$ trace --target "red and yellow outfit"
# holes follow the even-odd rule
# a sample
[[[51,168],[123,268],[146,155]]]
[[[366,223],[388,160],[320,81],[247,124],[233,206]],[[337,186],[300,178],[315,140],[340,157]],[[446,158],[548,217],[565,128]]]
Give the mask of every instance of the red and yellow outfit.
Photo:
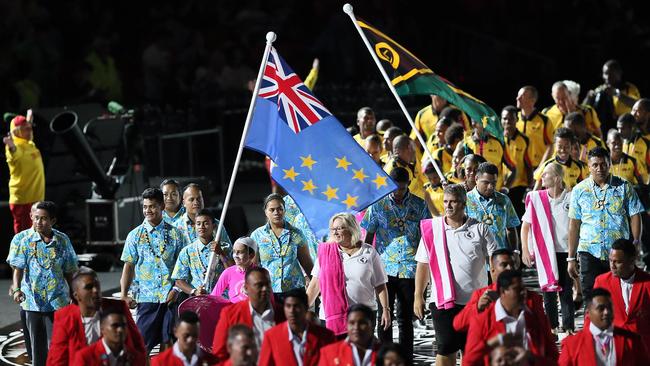
[[[521,187],[529,187],[528,176],[528,172],[532,169],[531,156],[531,151],[529,142],[529,138],[522,134],[517,130],[514,137],[512,138],[505,137],[506,144],[506,148],[510,157],[517,168],[515,177],[510,188]],[[511,174],[511,170],[504,164],[503,169],[505,173],[502,181],[507,182],[507,177]]]
[[[408,171],[409,175],[410,183],[408,188],[411,193],[424,200],[424,186],[426,178],[419,168],[418,170],[419,164],[407,164],[398,159],[393,156],[390,156],[383,168],[389,174],[396,167],[400,167],[404,168]]]
[[[444,191],[441,185],[434,187],[428,182],[425,186],[425,201],[427,205],[432,216],[442,216],[444,213],[444,208],[443,201]],[[433,206],[437,212],[434,212],[429,205]]]
[[[639,184],[639,180],[641,180],[641,176],[637,167],[637,163],[636,159],[624,153],[617,162],[612,161],[612,165],[610,171],[614,175],[618,176],[630,182],[630,184],[635,185]]]
[[[641,134],[637,134],[628,142],[624,142],[623,149],[624,153],[636,159],[637,168],[644,184],[648,184],[649,177],[648,176],[648,168],[650,165],[650,135],[641,136]]]
[[[596,147],[605,147],[603,141],[599,138],[589,133],[588,132],[587,138],[585,143],[580,143],[579,160],[587,164],[588,156],[588,152],[592,149]]]
[[[484,158],[489,162],[497,166],[498,170],[499,169],[496,189],[500,190],[503,185],[503,168],[504,166],[511,170],[517,167],[509,155],[508,151],[500,141],[494,137],[486,133],[484,137],[476,141],[470,136],[466,137],[464,143],[466,155],[470,153],[482,156]]]
[[[585,118],[586,127],[589,132],[594,133],[599,133],[601,124],[600,120],[595,110],[591,106],[587,106],[579,105],[576,111],[581,112]],[[555,130],[563,126],[564,118],[565,117],[556,105],[546,108],[543,112],[549,119],[554,129]]]
[[[533,169],[539,166],[546,150],[548,146],[553,143],[553,137],[555,129],[548,117],[536,110],[534,110],[530,116],[523,116],[521,112],[518,113],[518,119],[516,126],[519,132],[528,137],[531,162]]]

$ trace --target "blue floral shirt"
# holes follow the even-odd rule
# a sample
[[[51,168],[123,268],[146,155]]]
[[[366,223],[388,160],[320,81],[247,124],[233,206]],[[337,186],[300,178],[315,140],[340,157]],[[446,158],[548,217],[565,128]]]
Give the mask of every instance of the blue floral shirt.
[[[184,235],[187,243],[192,243],[197,239],[197,235],[195,227],[195,223],[191,221],[186,211],[179,219],[177,219],[173,225]]]
[[[121,257],[123,262],[133,263],[135,267],[135,277],[131,289],[136,301],[143,303],[162,303],[166,301],[169,292],[173,286],[171,275],[180,252],[187,244],[185,237],[179,230],[163,220],[155,227],[145,220],[142,224],[135,228],[128,234]]]
[[[34,229],[30,228],[17,234],[11,242],[7,263],[13,267],[24,270],[20,288],[25,296],[25,301],[21,303],[22,309],[27,311],[46,312],[53,312],[69,304],[69,288],[65,276],[77,270],[77,256],[67,235],[53,228],[53,238],[49,243],[45,243],[40,236]]]
[[[169,223],[175,226],[180,220],[184,215],[186,211],[185,207],[181,206],[180,207],[180,208],[173,217],[169,216],[166,211],[163,210],[163,219]]]
[[[474,189],[467,193],[466,214],[470,217],[475,219],[488,225],[496,240],[497,244],[497,249],[509,248],[507,237],[507,229],[518,227],[521,223],[508,196],[495,190],[493,197],[489,198],[483,197],[475,187]]]
[[[360,225],[369,232],[374,232],[376,236],[376,249],[384,264],[387,275],[402,278],[415,278],[416,263],[415,256],[421,236],[420,221],[431,217],[428,209],[424,200],[411,194],[407,195],[401,204],[396,204],[391,193],[369,207]]]
[[[602,188],[595,184],[592,178],[590,177],[577,184],[572,191],[569,212],[569,218],[581,220],[579,236],[578,252],[586,252],[602,260],[607,260],[609,252],[614,241],[620,238],[630,238],[629,218],[644,211],[644,208],[632,186],[625,180],[611,174],[609,183]],[[603,205],[598,204],[602,200]]]
[[[312,260],[315,261],[317,257],[318,241],[313,231],[309,225],[304,215],[291,196],[287,195],[284,197],[285,205],[285,221],[301,231],[306,238]]]
[[[275,236],[268,223],[263,226],[258,228],[251,234],[251,238],[258,244],[258,253],[261,266],[269,271],[271,279],[273,291],[276,293],[288,291],[292,289],[304,287],[305,283],[303,274],[298,259],[298,249],[308,244],[302,232],[285,221],[285,225],[283,230],[279,237]]]
[[[204,279],[206,271],[208,267],[211,255],[210,245],[204,244],[198,238],[195,242],[181,249],[173,271],[171,276],[173,280],[181,279],[187,281],[192,287],[197,288],[204,284]],[[214,275],[209,284],[205,286],[206,291],[210,292],[220,275],[225,269],[223,262],[219,258],[215,258],[215,267]],[[229,241],[220,243],[226,257],[230,258],[232,254],[232,246]]]

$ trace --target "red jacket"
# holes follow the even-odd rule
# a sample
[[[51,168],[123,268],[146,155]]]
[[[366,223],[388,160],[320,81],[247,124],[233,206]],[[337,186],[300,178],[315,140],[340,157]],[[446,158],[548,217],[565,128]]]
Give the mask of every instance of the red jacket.
[[[455,317],[453,321],[453,326],[456,331],[463,332],[467,332],[469,328],[471,319],[475,318],[480,314],[477,307],[478,302],[483,293],[488,290],[492,291],[496,291],[496,283],[477,290],[473,292],[469,301],[465,306]],[[543,308],[543,300],[542,296],[535,292],[527,290],[526,305],[540,320],[547,324],[550,332],[550,324]]]
[[[100,340],[76,352],[72,366],[109,366],[110,364],[106,354],[105,348],[101,339]],[[126,346],[125,353],[130,366],[145,366],[147,363],[147,359],[146,354],[127,345]]]
[[[559,366],[596,366],[596,352],[593,337],[587,326],[583,330],[573,335],[569,336],[562,341],[562,348],[559,360]],[[645,350],[642,342],[640,336],[629,331],[615,326],[614,329],[614,343],[616,355],[616,365],[635,366],[648,365],[650,362],[650,358]]]
[[[176,356],[173,352],[173,348],[169,348],[165,351],[151,358],[151,366],[182,366],[184,365],[183,361]],[[202,366],[207,365],[216,365],[217,361],[215,357],[211,354],[202,352],[201,356],[198,364]]]
[[[353,350],[351,344],[346,340],[342,340],[340,341],[326,346],[320,350],[320,358],[318,366],[354,366]],[[371,357],[371,364],[374,365],[376,361],[376,354],[381,345],[376,342],[373,345],[373,349]]]
[[[217,362],[224,362],[229,359],[229,354],[227,350],[227,344],[228,330],[232,325],[241,324],[251,327],[253,326],[252,317],[250,309],[250,300],[248,299],[243,301],[230,305],[223,309],[216,327],[213,339],[212,352],[217,358]],[[286,320],[285,319],[283,308],[274,305],[274,311],[275,323],[278,324]]]
[[[87,346],[87,342],[78,304],[70,304],[56,311],[54,315],[54,323],[52,337],[47,360],[47,366],[65,366],[70,365],[77,351]],[[127,337],[126,342],[129,347],[145,353],[145,347],[143,339],[132,317],[129,309],[125,302],[121,300],[102,298],[102,309],[115,308],[121,309],[126,316],[127,322]]]
[[[483,312],[477,317],[472,320],[469,329],[465,351],[462,361],[462,366],[470,366],[489,365],[489,350],[486,341],[500,333],[505,333],[505,324],[501,321],[496,321],[495,306],[494,302]],[[544,325],[532,311],[526,311],[524,315],[526,324],[526,330],[529,335],[528,344],[528,349],[531,353],[533,357],[531,365],[538,365],[543,366],[557,364],[558,352],[553,336],[548,327]]]
[[[265,335],[259,358],[259,365],[277,365],[298,366],[294,354],[293,346],[289,339],[288,323],[284,322],[268,330]],[[303,366],[314,366],[318,365],[321,348],[327,345],[335,342],[335,334],[329,329],[314,325],[309,325],[307,332],[307,340],[306,349],[303,358]]]
[[[614,315],[614,325],[631,331],[639,334],[644,342],[646,349],[650,350],[650,274],[637,268],[629,301],[629,310],[627,314],[625,311],[625,303],[622,296],[620,278],[615,276],[610,272],[601,275],[597,277],[594,284],[594,288],[599,287],[606,289],[611,292]],[[589,323],[587,316],[584,327],[587,328]]]

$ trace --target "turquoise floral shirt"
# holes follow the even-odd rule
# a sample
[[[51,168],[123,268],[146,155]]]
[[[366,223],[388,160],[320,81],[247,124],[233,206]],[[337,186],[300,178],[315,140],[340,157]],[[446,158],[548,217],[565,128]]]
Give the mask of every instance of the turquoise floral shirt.
[[[291,196],[287,195],[284,197],[285,207],[285,221],[301,231],[306,238],[312,260],[315,261],[317,257],[318,241],[313,231],[309,225],[305,217]]]
[[[172,274],[172,280],[181,279],[187,281],[192,287],[197,288],[204,284],[204,277],[209,264],[211,254],[210,245],[204,244],[198,238],[196,241],[182,249],[181,250]],[[225,269],[223,262],[219,258],[215,258],[215,268],[214,275],[209,284],[205,286],[206,291],[210,292],[216,283],[220,275]],[[232,254],[232,246],[229,240],[220,244],[227,258],[231,258]]]
[[[420,221],[431,217],[425,201],[409,193],[400,205],[396,204],[391,193],[369,207],[360,225],[369,232],[375,232],[376,238],[376,249],[384,264],[387,275],[402,278],[415,278],[416,263],[415,256],[421,236],[420,227]]]
[[[69,288],[65,276],[77,270],[77,256],[67,235],[53,228],[53,238],[49,243],[45,243],[37,232],[30,228],[17,234],[11,242],[7,263],[13,267],[24,270],[20,288],[25,296],[25,301],[21,303],[22,309],[27,311],[44,312],[53,312],[69,304]]]
[[[507,229],[516,227],[522,224],[518,217],[510,199],[505,194],[495,191],[493,197],[489,198],[483,197],[475,187],[474,189],[467,193],[466,212],[468,216],[486,224],[494,235],[497,243],[497,249],[509,248],[507,237]]]
[[[155,227],[145,220],[142,224],[137,227],[128,234],[121,257],[121,261],[135,264],[135,277],[131,287],[131,291],[136,301],[143,303],[162,303],[166,301],[169,292],[173,286],[171,275],[180,252],[187,244],[185,237],[179,230],[163,220]]]
[[[572,191],[569,212],[569,218],[581,220],[579,236],[578,252],[586,252],[597,258],[604,260],[608,259],[609,252],[614,241],[620,238],[630,238],[629,218],[644,211],[644,208],[632,186],[625,180],[611,174],[609,183],[602,188],[595,184],[592,178],[590,177],[577,184]],[[598,203],[602,200],[602,205]]]
[[[273,291],[274,293],[285,292],[297,288],[301,288],[305,286],[304,277],[298,259],[298,249],[303,246],[307,245],[307,240],[301,231],[285,221],[285,225],[283,230],[279,237],[276,237],[268,224],[258,228],[251,234],[251,238],[257,243],[260,266],[268,270],[270,274]]]
[[[185,207],[181,206],[180,208],[173,217],[169,216],[166,211],[163,210],[163,219],[169,223],[175,226],[179,222],[186,212]]]
[[[184,235],[187,243],[192,243],[197,239],[197,235],[195,227],[195,223],[190,220],[186,211],[179,219],[177,219],[173,225]]]

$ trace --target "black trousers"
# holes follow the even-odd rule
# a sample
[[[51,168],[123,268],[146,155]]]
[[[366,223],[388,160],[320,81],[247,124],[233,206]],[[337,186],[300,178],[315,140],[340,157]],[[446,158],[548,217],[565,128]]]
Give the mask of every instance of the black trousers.
[[[580,252],[578,253],[580,269],[580,278],[584,300],[585,299],[590,296],[594,285],[595,279],[599,275],[607,272],[610,270],[608,261],[597,258],[586,252]]]
[[[576,329],[574,320],[575,312],[575,307],[573,301],[573,282],[567,271],[567,261],[568,253],[556,253],[556,257],[558,266],[559,285],[563,288],[559,293],[560,301],[561,305],[562,323],[563,328],[572,330]],[[558,292],[543,292],[544,306],[552,328],[557,328],[559,324],[558,317],[558,309],[557,304]]]
[[[399,342],[406,355],[412,360],[413,354],[413,345],[414,333],[413,324],[414,314],[413,310],[415,286],[415,280],[413,279],[388,276],[388,281],[387,285],[389,301],[389,305],[391,309],[395,309],[395,299],[399,300],[399,306],[396,318],[393,314],[396,312],[392,310],[391,318],[397,320],[399,331]],[[383,309],[379,303],[378,312],[379,310],[378,329],[379,338],[383,342],[393,342],[393,331],[392,327],[385,331],[381,326],[380,322]]]
[[[523,217],[525,210],[525,205],[523,201],[526,193],[527,187],[514,187],[509,190],[508,195],[518,216],[519,217]]]

